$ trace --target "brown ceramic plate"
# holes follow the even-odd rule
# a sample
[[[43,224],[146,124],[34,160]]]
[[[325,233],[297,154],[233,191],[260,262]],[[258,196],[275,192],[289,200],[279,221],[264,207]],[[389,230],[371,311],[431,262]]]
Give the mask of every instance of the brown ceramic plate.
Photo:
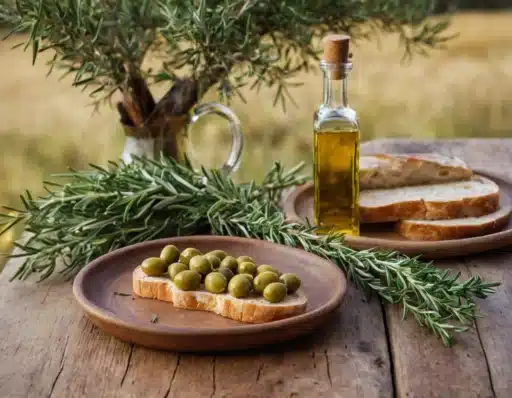
[[[420,255],[426,259],[446,258],[478,253],[503,247],[512,244],[512,217],[509,222],[501,231],[483,236],[462,239],[439,241],[414,241],[406,239],[394,231],[392,224],[361,224],[361,233],[359,237],[346,236],[345,241],[348,246],[359,250],[377,248],[388,250],[396,250],[408,255],[415,256]],[[303,222],[307,219],[313,224],[314,183],[308,183],[297,188],[289,194],[284,203],[283,209],[288,220]],[[500,202],[503,204],[511,202],[512,194],[512,183],[480,171],[474,173],[488,177],[497,183],[500,187]]]
[[[125,341],[153,348],[166,349],[177,351],[212,351],[245,349],[291,339],[309,332],[322,325],[339,306],[346,292],[346,278],[337,266],[329,261],[301,250],[258,240],[216,236],[191,236],[150,241],[123,248],[107,254],[95,260],[82,269],[75,279],[73,289],[76,298],[91,320],[104,331]],[[308,298],[308,307],[305,313],[291,318],[262,324],[248,324],[235,321],[207,312],[178,309],[170,303],[150,299],[114,294],[119,293],[132,293],[132,272],[145,258],[157,255],[166,244],[174,244],[181,250],[187,247],[194,247],[204,252],[221,248],[233,256],[246,255],[253,257],[257,263],[272,263],[283,272],[295,272],[301,279]],[[156,323],[150,322],[154,313],[159,317]]]

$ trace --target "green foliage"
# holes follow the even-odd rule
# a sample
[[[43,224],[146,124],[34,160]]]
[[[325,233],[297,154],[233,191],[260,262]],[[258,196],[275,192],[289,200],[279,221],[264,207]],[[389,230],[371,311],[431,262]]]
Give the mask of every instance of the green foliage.
[[[438,6],[438,10],[442,11],[450,8],[450,6],[455,6],[459,9],[464,10],[479,10],[502,9],[508,9],[512,8],[512,3],[508,0],[445,0],[440,2]]]
[[[56,52],[49,68],[57,66],[74,75],[74,85],[88,89],[98,100],[110,97],[116,90],[127,90],[129,76],[140,75],[149,81],[172,80],[184,73],[199,83],[201,95],[218,82],[219,95],[229,98],[252,77],[256,88],[262,85],[277,87],[276,101],[289,95],[290,78],[300,71],[307,70],[316,64],[318,52],[314,40],[329,32],[346,32],[355,39],[367,39],[380,31],[397,32],[408,56],[417,51],[424,52],[441,44],[448,38],[442,35],[448,25],[447,21],[430,22],[426,19],[436,8],[436,0],[379,0],[373,1],[351,0],[289,0],[285,1],[265,0],[56,0],[17,0],[0,5],[0,20],[14,25],[13,32],[28,31],[30,35],[25,48],[31,47],[33,63],[39,53],[50,49]],[[158,70],[143,70],[143,63],[149,51],[164,61]]]
[[[204,169],[199,172],[163,156],[157,161],[137,157],[132,164],[119,166],[112,163],[107,170],[94,165],[92,170],[63,175],[71,181],[64,185],[47,184],[47,196],[36,198],[28,192],[23,196],[24,210],[14,214],[4,214],[5,231],[19,222],[24,222],[31,238],[20,246],[25,261],[13,277],[25,278],[34,273],[40,273],[43,280],[55,272],[59,260],[65,260],[61,272],[71,277],[88,262],[116,248],[148,240],[170,236],[207,233],[255,238],[300,248],[335,262],[358,287],[374,293],[387,302],[401,305],[404,317],[410,312],[420,325],[428,328],[446,344],[450,344],[453,333],[464,331],[476,318],[475,298],[484,298],[493,293],[497,283],[485,283],[477,276],[460,283],[459,276],[436,268],[431,264],[393,252],[389,253],[372,250],[356,251],[344,245],[341,235],[317,236],[314,229],[306,225],[287,222],[277,203],[284,190],[306,180],[300,175],[301,165],[285,171],[278,162],[268,171],[261,184],[253,182],[237,184],[216,170]]]

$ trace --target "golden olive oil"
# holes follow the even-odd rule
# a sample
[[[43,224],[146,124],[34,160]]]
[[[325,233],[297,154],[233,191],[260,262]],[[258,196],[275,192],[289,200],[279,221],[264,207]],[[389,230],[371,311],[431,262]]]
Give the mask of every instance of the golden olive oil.
[[[354,110],[348,106],[347,93],[347,76],[352,66],[348,59],[349,55],[349,37],[344,35],[328,35],[324,43],[324,55],[320,65],[324,75],[323,102],[315,113],[314,118],[314,216],[318,233],[336,232],[356,236],[360,235],[359,218],[359,149],[360,137],[359,124]]]
[[[323,228],[318,232],[327,232],[331,230],[349,235],[359,235],[359,180],[358,176],[359,164],[359,146],[360,134],[358,129],[349,129],[347,130],[322,130],[314,132],[314,155],[316,159],[314,169],[315,198],[314,210],[316,225]]]

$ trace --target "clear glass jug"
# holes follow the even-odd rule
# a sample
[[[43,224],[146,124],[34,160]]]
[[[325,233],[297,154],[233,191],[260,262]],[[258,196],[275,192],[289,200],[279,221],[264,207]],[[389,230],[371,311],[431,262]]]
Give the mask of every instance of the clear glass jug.
[[[188,138],[190,129],[201,117],[214,114],[227,120],[232,137],[230,153],[220,170],[228,174],[236,171],[239,166],[241,154],[243,147],[243,136],[238,118],[232,110],[218,103],[204,103],[196,106],[190,115],[176,116],[169,116],[157,125],[138,127],[123,125],[126,138],[123,152],[121,158],[127,164],[132,161],[132,155],[154,159],[159,157],[162,153],[175,159],[179,162],[184,162],[188,145]]]

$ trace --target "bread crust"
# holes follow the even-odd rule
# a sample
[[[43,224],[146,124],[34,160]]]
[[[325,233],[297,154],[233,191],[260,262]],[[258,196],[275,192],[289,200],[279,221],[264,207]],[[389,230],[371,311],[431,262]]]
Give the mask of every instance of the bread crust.
[[[376,207],[367,207],[360,204],[360,221],[364,223],[394,222],[406,219],[431,220],[437,220],[484,216],[497,210],[499,206],[499,192],[478,197],[468,198],[464,198],[460,200],[439,202],[422,200],[398,202],[384,206]]]
[[[134,294],[140,297],[160,300],[172,303],[175,307],[190,310],[208,311],[237,321],[249,323],[264,323],[286,318],[303,313],[307,307],[307,298],[301,290],[292,295],[288,296],[289,300],[276,304],[268,303],[262,299],[239,299],[226,294],[214,294],[203,290],[199,291],[183,291],[177,288],[170,279],[163,277],[148,277],[138,266],[133,272],[132,281]]]
[[[494,212],[499,208],[500,196],[500,188],[496,183],[488,178],[474,174],[471,180],[436,184],[426,184],[419,186],[415,186],[369,190],[361,190],[359,201],[359,219],[363,223],[394,222],[407,219],[430,220],[438,220],[471,217],[480,217]]]
[[[474,175],[472,171],[463,160],[455,157],[450,157],[435,153],[426,153],[424,154],[384,154],[364,155],[360,157],[359,178],[360,176],[360,190],[369,189],[390,188],[457,181],[470,179]]]
[[[495,232],[503,228],[508,222],[510,218],[510,207],[503,214],[494,219],[474,225],[467,224],[453,225],[447,225],[440,223],[426,223],[416,220],[404,220],[396,224],[396,229],[399,234],[404,237],[411,240],[432,241],[459,239],[485,235]]]

